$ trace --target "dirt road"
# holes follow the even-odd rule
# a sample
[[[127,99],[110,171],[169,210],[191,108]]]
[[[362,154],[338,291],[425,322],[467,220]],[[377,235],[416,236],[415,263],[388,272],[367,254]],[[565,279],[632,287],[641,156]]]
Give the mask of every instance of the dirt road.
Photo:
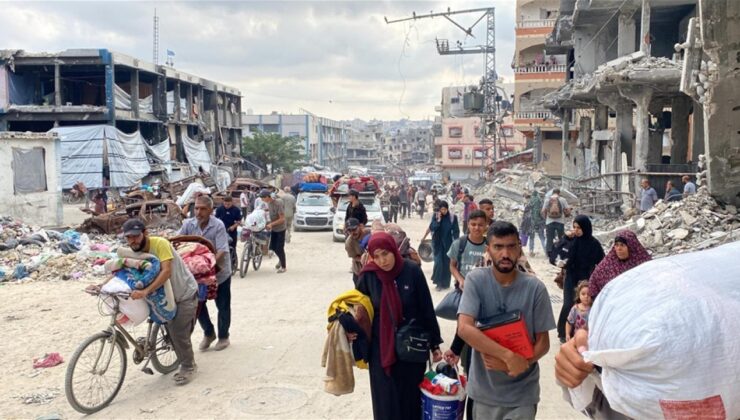
[[[288,271],[284,274],[275,273],[276,258],[265,260],[259,272],[250,271],[245,279],[234,277],[232,285],[232,308],[231,347],[221,352],[195,352],[200,374],[190,385],[175,388],[170,375],[146,375],[130,362],[126,379],[122,389],[111,405],[92,418],[253,418],[298,419],[367,419],[372,417],[367,371],[355,370],[356,387],[354,394],[338,397],[323,393],[320,359],[326,333],[326,307],[334,297],[352,286],[349,262],[341,243],[332,243],[330,232],[298,232],[287,246]],[[107,321],[98,315],[96,299],[85,295],[82,290],[90,281],[60,281],[17,284],[0,284],[0,317],[3,327],[0,331],[4,362],[0,366],[0,375],[3,379],[3,391],[0,395],[0,418],[32,418],[55,414],[63,418],[82,417],[70,408],[64,396],[63,381],[67,364],[35,371],[32,367],[32,360],[49,352],[59,352],[66,361],[84,338],[102,329]],[[578,414],[564,403],[553,376],[553,356],[558,340],[551,334],[552,350],[542,361],[542,398],[537,418],[548,419],[580,418]],[[548,264],[536,257],[532,263],[550,289],[555,311],[559,310],[560,293],[551,281]],[[416,244],[427,224],[416,218],[400,222]],[[450,343],[454,333],[454,322],[440,320],[444,339]],[[192,340],[196,348],[201,338],[201,330],[197,326]],[[431,292],[436,303],[444,296],[444,292]],[[424,270],[428,277],[431,273],[432,265],[425,262]],[[144,325],[137,330],[143,336]],[[27,405],[26,400],[37,401]]]

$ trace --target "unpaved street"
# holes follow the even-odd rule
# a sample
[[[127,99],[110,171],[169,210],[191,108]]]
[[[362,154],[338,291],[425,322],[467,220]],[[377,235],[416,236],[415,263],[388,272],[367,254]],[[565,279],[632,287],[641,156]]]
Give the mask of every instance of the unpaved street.
[[[338,397],[323,392],[320,359],[326,333],[326,307],[334,297],[352,286],[349,262],[342,244],[332,242],[330,232],[298,232],[287,246],[288,273],[275,274],[276,258],[266,259],[258,272],[250,271],[245,279],[234,276],[232,286],[232,308],[231,347],[221,352],[195,352],[200,374],[190,385],[175,388],[170,375],[145,375],[129,360],[128,372],[123,388],[111,405],[92,418],[204,418],[365,419],[372,418],[367,372],[356,370],[356,386],[354,394]],[[98,315],[97,300],[81,292],[89,281],[60,281],[0,285],[0,317],[3,327],[0,331],[4,362],[0,368],[3,385],[0,401],[0,418],[32,418],[53,414],[66,418],[82,417],[70,408],[64,396],[63,381],[67,364],[36,371],[32,368],[32,359],[48,352],[59,352],[67,360],[81,341],[104,327],[107,320]],[[555,385],[553,373],[553,357],[557,341],[554,332],[551,336],[552,349],[542,362],[542,399],[537,417],[551,420],[581,417],[562,401],[560,388]],[[554,296],[554,309],[559,311],[560,291],[556,289],[544,260],[537,258],[532,262]],[[427,224],[417,218],[400,222],[416,245]],[[446,349],[454,333],[454,322],[440,320]],[[24,399],[33,396],[53,398],[46,404],[25,404]],[[202,334],[197,326],[192,340],[196,348]],[[445,293],[432,291],[433,299],[438,302]],[[424,263],[424,270],[428,278],[432,269],[431,263]],[[137,327],[140,333],[144,331],[144,325]]]

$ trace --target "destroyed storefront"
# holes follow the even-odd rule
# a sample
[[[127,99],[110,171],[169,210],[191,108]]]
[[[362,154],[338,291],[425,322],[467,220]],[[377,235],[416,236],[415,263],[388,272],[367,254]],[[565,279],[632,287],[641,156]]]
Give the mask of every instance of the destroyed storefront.
[[[706,184],[714,196],[727,203],[737,202],[740,189],[740,130],[730,131],[729,126],[740,124],[739,119],[730,115],[723,122],[715,118],[720,109],[710,98],[726,94],[718,89],[722,71],[729,71],[716,59],[727,60],[718,53],[732,50],[726,30],[729,19],[716,19],[723,14],[739,14],[732,1],[636,1],[593,0],[589,2],[563,1],[557,23],[547,42],[547,53],[568,53],[572,63],[568,84],[545,97],[545,106],[561,117],[564,132],[562,155],[564,184],[579,195],[584,211],[595,213],[623,212],[634,206],[640,179],[647,177],[662,198],[668,180],[681,187],[681,177],[686,174],[699,185]],[[723,82],[730,91],[739,89],[737,77]],[[578,136],[572,135],[569,124],[577,124]],[[709,22],[719,26],[718,30],[708,30]],[[710,133],[723,133],[720,138]]]

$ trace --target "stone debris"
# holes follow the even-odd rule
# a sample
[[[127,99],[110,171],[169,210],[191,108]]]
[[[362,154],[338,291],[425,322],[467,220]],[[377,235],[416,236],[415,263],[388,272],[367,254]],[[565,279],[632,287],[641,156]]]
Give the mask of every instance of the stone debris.
[[[55,398],[61,394],[60,390],[57,388],[51,388],[43,390],[29,393],[16,397],[19,399],[25,404],[30,405],[42,405],[51,403]]]
[[[524,207],[527,202],[523,193],[539,190],[542,196],[548,191],[555,187],[555,183],[542,171],[529,164],[517,164],[510,168],[501,169],[497,172],[492,180],[473,188],[471,192],[475,198],[476,203],[485,197],[491,199],[494,203],[496,219],[507,220],[517,224],[521,219]]]
[[[709,248],[740,239],[740,219],[734,206],[723,206],[712,198],[705,187],[701,187],[697,193],[680,201],[668,203],[661,200],[650,210],[640,215],[633,216],[626,224],[622,221],[609,221],[599,220],[595,222],[595,227],[598,231],[595,235],[608,249],[616,232],[623,229],[633,229],[641,242],[655,257],[659,257]]]

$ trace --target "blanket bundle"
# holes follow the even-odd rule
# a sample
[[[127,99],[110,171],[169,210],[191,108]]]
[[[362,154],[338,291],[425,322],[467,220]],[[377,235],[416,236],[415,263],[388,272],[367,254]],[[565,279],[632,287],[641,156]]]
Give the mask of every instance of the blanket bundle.
[[[176,249],[188,269],[193,275],[198,285],[198,291],[199,301],[211,300],[216,298],[218,284],[216,277],[216,257],[205,245],[193,242],[184,242],[178,245]]]

